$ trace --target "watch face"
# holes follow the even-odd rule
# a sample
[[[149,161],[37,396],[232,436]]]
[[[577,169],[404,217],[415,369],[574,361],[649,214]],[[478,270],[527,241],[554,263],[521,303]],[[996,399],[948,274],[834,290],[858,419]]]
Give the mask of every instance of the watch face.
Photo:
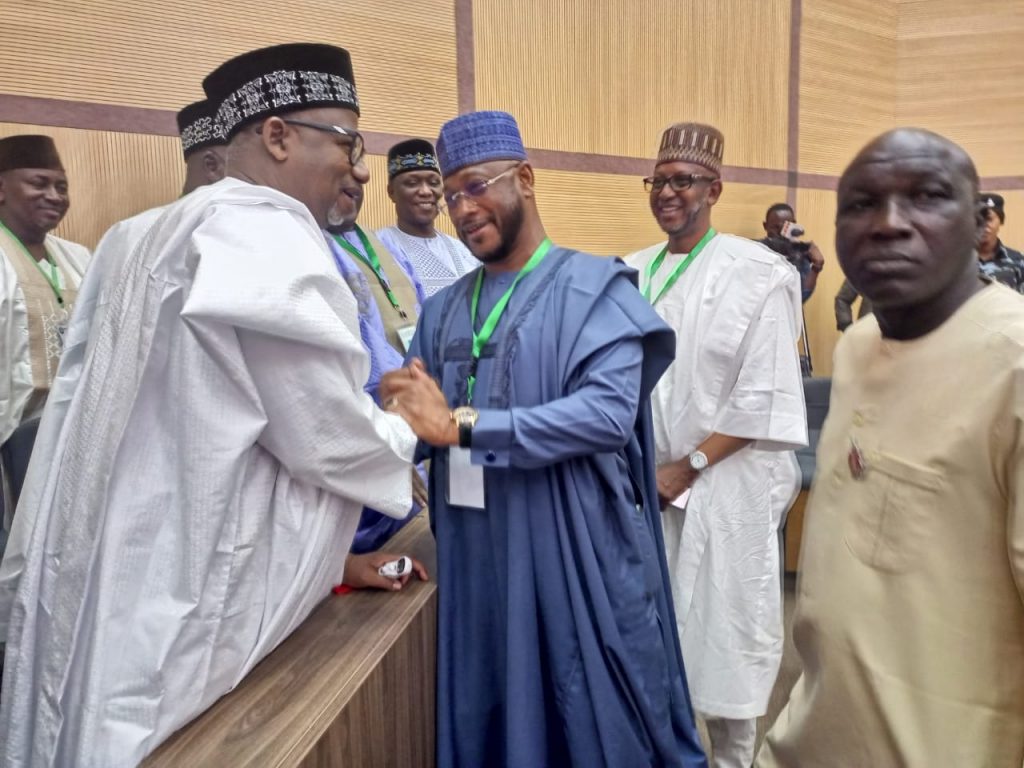
[[[691,467],[696,470],[702,470],[706,468],[708,464],[708,460],[705,454],[700,451],[697,451],[690,455],[689,459]]]

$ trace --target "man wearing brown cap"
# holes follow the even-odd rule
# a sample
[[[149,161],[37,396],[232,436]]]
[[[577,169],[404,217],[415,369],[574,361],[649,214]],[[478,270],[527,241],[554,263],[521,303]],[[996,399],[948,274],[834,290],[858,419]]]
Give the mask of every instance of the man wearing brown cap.
[[[724,139],[717,129],[699,123],[673,124],[664,132],[653,175],[644,180],[653,213],[669,240],[631,255],[626,261],[639,271],[640,289],[676,334],[678,354],[652,394],[658,487],[680,639],[693,705],[706,721],[716,767],[749,766],[753,759],[757,717],[764,715],[781,659],[783,633],[778,532],[783,516],[799,490],[799,473],[793,450],[806,443],[806,421],[796,343],[800,331],[801,309],[799,276],[783,257],[752,241],[714,231],[710,212],[723,191],[720,176]]]
[[[68,181],[53,139],[39,135],[19,135],[0,140],[0,327],[0,444],[8,439],[19,424],[40,414],[55,378],[69,318],[83,274],[91,258],[87,248],[51,234],[69,210]],[[13,503],[5,508],[5,527],[9,528]]]
[[[0,253],[2,257],[2,331],[0,339],[0,442],[4,441],[21,421],[40,413],[56,371],[71,310],[74,304],[77,288],[91,256],[84,246],[50,235],[69,210],[68,181],[55,145],[48,136],[20,135],[0,140]]]
[[[10,608],[5,669],[0,707],[0,764],[92,767],[137,765],[160,742],[240,682],[255,665],[297,627],[337,582],[400,589],[376,571],[392,554],[346,557],[364,504],[403,517],[411,506],[410,460],[417,440],[400,416],[379,411],[364,391],[369,359],[360,341],[356,300],[335,267],[322,230],[352,176],[367,176],[350,55],[334,45],[294,44],[253,51],[228,61],[204,79],[207,98],[218,103],[217,126],[227,144],[228,176],[173,203],[127,257],[65,418],[62,451],[49,462],[18,580],[0,582],[0,601]]]

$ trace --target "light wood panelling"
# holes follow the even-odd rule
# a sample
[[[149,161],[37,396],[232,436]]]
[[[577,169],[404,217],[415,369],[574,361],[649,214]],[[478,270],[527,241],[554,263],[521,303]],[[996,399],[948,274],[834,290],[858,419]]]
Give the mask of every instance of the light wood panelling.
[[[328,42],[346,47],[352,54],[365,129],[434,136],[441,122],[457,112],[454,16],[452,0],[392,0],[388,2],[334,2],[330,0],[295,0],[284,5],[270,0],[225,0],[217,4],[198,0],[178,0],[172,3],[126,3],[119,0],[4,0],[0,17],[0,92],[114,104],[175,109],[202,96],[201,78],[227,58],[253,48],[293,41]]]
[[[834,308],[834,298],[845,279],[835,254],[835,225],[836,195],[834,191],[820,190],[799,190],[795,207],[798,221],[806,228],[807,237],[816,243],[824,256],[826,266],[819,275],[815,291],[804,305],[804,314],[809,338],[814,374],[820,376],[831,375],[833,349],[840,335],[836,327]]]
[[[800,74],[799,171],[835,175],[840,173],[858,150],[871,138],[893,126],[896,90],[894,76],[897,58],[897,7],[889,0],[803,0]]]
[[[559,244],[594,254],[622,256],[666,238],[654,220],[640,178],[618,175],[541,170],[536,171],[538,205],[549,235]],[[751,237],[763,236],[760,224],[767,206],[785,198],[785,190],[781,187],[727,183],[724,188],[723,197],[714,209],[714,224],[719,230]]]
[[[516,115],[529,145],[542,148],[653,158],[663,129],[670,123],[688,119],[709,122],[722,129],[726,138],[725,160],[730,165],[782,168],[786,165],[790,0],[646,0],[640,3],[575,0],[477,0],[474,4],[476,107],[505,109]]]
[[[178,138],[168,137],[0,123],[0,138],[16,134],[40,133],[52,136],[57,144],[69,181],[71,208],[54,233],[92,248],[111,224],[146,209],[172,201],[180,195],[184,177],[184,164]]]
[[[951,0],[922,0],[899,3],[899,34],[897,123],[930,128],[961,144],[970,153],[982,175],[1024,175],[1024,44],[1024,3],[1019,0],[972,0],[968,3]]]

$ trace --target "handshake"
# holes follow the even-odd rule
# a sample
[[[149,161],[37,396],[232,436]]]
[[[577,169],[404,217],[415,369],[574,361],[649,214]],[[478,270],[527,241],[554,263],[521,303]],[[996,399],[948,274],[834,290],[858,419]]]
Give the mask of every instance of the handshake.
[[[458,428],[453,418],[446,398],[437,383],[427,372],[421,359],[413,358],[407,366],[384,374],[380,384],[380,399],[384,409],[402,416],[420,440],[436,447],[458,445]]]

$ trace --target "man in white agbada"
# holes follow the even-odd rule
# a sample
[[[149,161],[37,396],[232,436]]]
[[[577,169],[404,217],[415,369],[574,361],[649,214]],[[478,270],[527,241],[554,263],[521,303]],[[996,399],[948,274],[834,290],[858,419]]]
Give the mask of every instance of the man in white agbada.
[[[632,255],[626,261],[639,271],[640,288],[677,335],[677,358],[657,385],[653,397],[658,486],[682,652],[693,704],[707,724],[716,767],[750,766],[754,755],[757,716],[764,715],[781,659],[783,632],[778,534],[781,520],[799,490],[799,473],[793,450],[806,442],[806,418],[796,344],[801,323],[800,276],[782,257],[753,241],[713,231],[710,212],[721,192],[722,133],[709,126],[687,123],[672,126],[664,132],[653,176],[645,180],[653,214],[670,239]]]
[[[168,206],[164,205],[149,209],[113,225],[100,240],[78,289],[75,304],[64,340],[63,352],[48,395],[33,449],[34,461],[30,463],[18,507],[24,511],[10,522],[10,535],[0,567],[0,643],[5,638],[11,605],[24,564],[25,548],[34,523],[33,515],[38,509],[52,458],[59,453],[60,438],[69,407],[81,376],[84,362],[95,340],[91,330],[102,326],[102,318],[126,259]],[[198,188],[223,179],[225,170],[225,142],[214,125],[215,110],[204,100],[190,105],[179,111],[177,118],[186,168],[183,196]]]
[[[410,463],[416,440],[401,418],[378,411],[363,390],[368,368],[352,293],[338,275],[320,230],[351,175],[366,175],[349,54],[330,45],[286,45],[245,54],[221,66],[203,82],[208,98],[220,104],[218,121],[228,141],[228,178],[173,203],[125,261],[69,409],[57,450],[44,479],[10,618],[0,717],[4,766],[131,766],[238,683],[255,664],[295,629],[336,582],[388,586],[375,572],[388,553],[345,559],[363,505],[403,516],[411,504]]]
[[[39,135],[17,135],[0,140],[0,444],[6,441],[20,424],[40,415],[55,378],[70,314],[75,303],[79,284],[91,257],[86,247],[51,235],[70,208],[68,181],[53,139]],[[14,506],[9,503],[4,509],[5,528],[9,530]]]

